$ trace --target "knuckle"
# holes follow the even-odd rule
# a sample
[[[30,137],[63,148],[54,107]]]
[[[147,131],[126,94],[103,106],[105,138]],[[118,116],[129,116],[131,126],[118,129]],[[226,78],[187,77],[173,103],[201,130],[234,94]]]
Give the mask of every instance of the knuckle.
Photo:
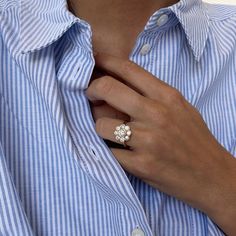
[[[179,104],[183,103],[184,100],[182,95],[177,89],[173,88],[169,91],[169,93],[168,98],[169,96],[169,101],[172,103]]]
[[[110,93],[113,87],[114,83],[113,84],[113,79],[109,76],[105,76],[99,79],[97,79],[96,88],[99,91],[103,94],[105,95]]]
[[[147,113],[150,120],[157,124],[159,128],[167,128],[169,119],[171,118],[169,112],[167,108],[159,104],[158,106],[156,105],[152,105],[151,103],[151,105],[146,113]]]
[[[144,108],[144,112],[149,116],[149,118],[153,121],[157,120],[160,115],[160,109],[159,107],[158,109],[156,104],[149,103],[148,102]]]
[[[144,141],[147,147],[152,147],[156,145],[156,138],[154,134],[152,133],[146,133],[144,136]]]

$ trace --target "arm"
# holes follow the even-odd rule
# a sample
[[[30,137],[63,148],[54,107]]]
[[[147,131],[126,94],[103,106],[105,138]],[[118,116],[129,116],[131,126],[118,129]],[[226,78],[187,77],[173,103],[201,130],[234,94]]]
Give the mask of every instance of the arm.
[[[131,149],[111,148],[113,153],[120,163],[126,170],[142,179],[149,184],[158,189],[181,200],[206,213],[228,235],[236,235],[236,227],[235,221],[236,213],[236,160],[218,142],[211,133],[200,114],[192,105],[188,103],[178,91],[163,82],[130,61],[126,61],[104,54],[97,54],[96,59],[96,65],[114,76],[104,76],[93,81],[87,91],[87,95],[91,101],[104,100],[108,105],[131,118],[128,123],[132,131],[132,137],[127,143]],[[100,136],[113,142],[117,142],[113,134],[115,127],[123,122],[120,115],[116,117],[101,117],[96,120],[96,130]],[[121,78],[120,82],[115,77]]]
[[[210,202],[209,207],[205,206],[205,212],[227,235],[232,236],[236,234],[236,226],[235,222],[236,216],[236,160],[230,153],[226,152],[225,157],[227,164],[226,168],[220,168],[222,173],[219,173],[218,176],[215,176],[215,181],[217,184],[214,192],[214,186],[212,186],[212,190],[209,201]],[[232,152],[236,157],[236,141],[232,148]]]

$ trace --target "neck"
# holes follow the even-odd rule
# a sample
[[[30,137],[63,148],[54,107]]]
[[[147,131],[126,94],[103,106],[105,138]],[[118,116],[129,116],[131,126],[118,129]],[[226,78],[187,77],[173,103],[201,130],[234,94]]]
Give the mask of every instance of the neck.
[[[70,8],[73,13],[80,18],[86,20],[91,25],[93,32],[93,45],[95,50],[115,54],[119,56],[127,57],[128,56],[136,38],[145,25],[149,17],[158,9],[169,6],[177,2],[177,0],[111,0],[70,0]]]

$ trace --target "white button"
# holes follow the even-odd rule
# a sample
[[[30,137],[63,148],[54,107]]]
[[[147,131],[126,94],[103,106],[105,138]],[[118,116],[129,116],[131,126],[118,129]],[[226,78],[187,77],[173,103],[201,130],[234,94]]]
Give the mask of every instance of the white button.
[[[145,236],[144,232],[140,229],[138,228],[137,228],[132,231],[132,235],[130,236]]]
[[[157,21],[157,24],[159,27],[162,26],[167,23],[168,19],[169,18],[167,14],[164,14],[160,16]]]
[[[145,44],[142,48],[140,52],[143,56],[144,55],[148,54],[149,50],[150,52],[151,46],[149,44]]]

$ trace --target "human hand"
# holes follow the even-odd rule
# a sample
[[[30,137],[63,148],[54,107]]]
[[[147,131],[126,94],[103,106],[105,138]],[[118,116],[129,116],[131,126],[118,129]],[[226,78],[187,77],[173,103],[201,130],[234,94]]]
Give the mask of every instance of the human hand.
[[[132,134],[131,138],[126,144],[130,146],[130,150],[112,148],[111,150],[124,169],[143,180],[154,187],[164,192],[182,200],[203,211],[217,220],[216,213],[220,212],[222,208],[218,209],[214,206],[226,203],[226,199],[231,200],[232,195],[227,194],[231,191],[225,181],[236,175],[232,173],[232,163],[235,168],[235,161],[232,157],[217,141],[211,133],[200,114],[191,104],[186,101],[179,91],[158,79],[134,63],[104,54],[99,53],[96,57],[96,65],[110,74],[112,76],[103,76],[93,81],[87,90],[87,95],[91,101],[101,100],[105,102],[115,109],[127,115],[131,118],[127,125],[131,126]],[[121,124],[124,120],[115,118],[102,117],[96,120],[96,127],[97,133],[103,138],[115,142],[117,142],[113,133],[116,126]]]
[[[114,108],[105,102],[101,100],[94,100],[90,102],[90,106],[93,118],[94,118],[95,122],[99,119],[104,117],[126,121],[130,121],[130,117],[124,113]],[[92,81],[106,75],[106,74],[101,71],[97,68],[95,68],[92,75],[91,81]],[[124,148],[123,146],[115,143],[108,140],[105,140],[106,144],[111,148],[111,147]]]

